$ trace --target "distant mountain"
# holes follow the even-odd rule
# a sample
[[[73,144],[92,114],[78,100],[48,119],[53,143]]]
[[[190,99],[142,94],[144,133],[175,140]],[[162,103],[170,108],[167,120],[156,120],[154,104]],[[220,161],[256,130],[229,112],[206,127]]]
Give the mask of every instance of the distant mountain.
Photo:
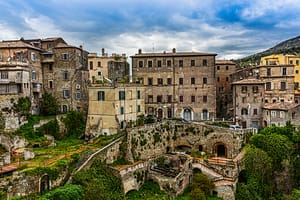
[[[288,54],[300,54],[300,36],[297,36],[297,37],[284,41],[265,51],[237,60],[236,61],[237,64],[240,65],[255,64],[259,64],[261,56],[262,57],[267,56],[273,54],[279,54],[283,53]]]

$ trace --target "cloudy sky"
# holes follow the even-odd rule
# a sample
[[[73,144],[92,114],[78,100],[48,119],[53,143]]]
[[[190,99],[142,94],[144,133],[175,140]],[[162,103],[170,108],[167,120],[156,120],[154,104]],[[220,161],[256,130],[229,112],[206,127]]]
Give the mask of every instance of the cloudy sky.
[[[88,52],[101,52],[101,48],[105,48],[108,53],[125,53],[129,56],[135,54],[140,47],[145,52],[155,52],[170,51],[175,47],[179,51],[195,51],[217,53],[219,59],[231,59],[242,57],[265,50],[284,40],[300,35],[300,0],[147,0],[66,0],[0,0],[0,40],[18,39],[22,37],[26,39],[54,37],[62,37],[70,44],[76,46],[83,45]]]

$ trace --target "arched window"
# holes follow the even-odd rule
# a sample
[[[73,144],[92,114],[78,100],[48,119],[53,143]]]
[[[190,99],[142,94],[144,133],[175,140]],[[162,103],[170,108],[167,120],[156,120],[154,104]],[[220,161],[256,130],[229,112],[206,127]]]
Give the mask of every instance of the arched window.
[[[242,108],[241,113],[241,115],[248,115],[248,109],[244,108]]]

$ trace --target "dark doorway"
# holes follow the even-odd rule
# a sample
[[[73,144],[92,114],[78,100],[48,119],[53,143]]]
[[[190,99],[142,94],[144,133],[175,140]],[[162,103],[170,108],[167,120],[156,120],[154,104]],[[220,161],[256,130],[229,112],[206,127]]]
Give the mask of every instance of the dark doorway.
[[[199,145],[199,152],[202,152],[203,150],[203,146],[201,145]]]
[[[159,118],[163,118],[163,110],[162,109],[158,109],[157,114],[158,119]]]
[[[192,119],[191,114],[191,110],[189,109],[184,109],[183,116],[184,119],[188,121],[191,121]]]
[[[227,154],[226,149],[226,148],[224,144],[218,144],[216,147],[216,151],[217,157],[226,157],[226,152]]]
[[[49,176],[47,175],[45,175],[41,178],[40,183],[40,193],[42,194],[49,190],[50,189],[49,185],[50,187]]]

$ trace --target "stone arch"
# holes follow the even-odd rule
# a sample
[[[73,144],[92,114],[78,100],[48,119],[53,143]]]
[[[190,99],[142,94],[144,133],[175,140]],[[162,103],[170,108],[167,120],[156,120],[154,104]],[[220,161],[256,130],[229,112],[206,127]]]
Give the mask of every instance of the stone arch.
[[[193,170],[193,174],[198,173],[202,173],[202,170],[200,168],[196,167],[194,167]]]
[[[217,142],[216,144],[215,142],[214,149],[214,155],[216,155],[218,157],[225,157],[226,159],[227,155],[227,148],[225,144],[221,142]]]
[[[125,195],[129,195],[130,193],[137,192],[139,190],[137,189],[133,188],[131,189],[127,191],[126,191]]]
[[[157,117],[159,118],[163,118],[163,109],[162,108],[158,108],[157,111]]]
[[[49,175],[46,174],[44,175],[40,178],[39,190],[40,188],[39,192],[42,194],[49,190],[50,190],[50,180]]]
[[[192,108],[186,107],[188,108],[185,108],[183,109],[182,118],[188,121],[194,120],[193,119],[193,112]]]

